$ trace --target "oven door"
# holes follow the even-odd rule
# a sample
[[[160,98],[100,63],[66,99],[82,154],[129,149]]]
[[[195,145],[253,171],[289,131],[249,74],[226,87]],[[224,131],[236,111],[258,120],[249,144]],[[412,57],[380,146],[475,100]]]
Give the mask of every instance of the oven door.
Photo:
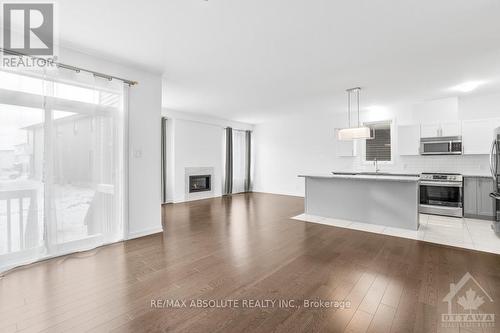
[[[445,182],[430,182],[422,181],[420,184],[420,211],[423,213],[463,217],[463,187],[461,183]]]
[[[420,151],[422,155],[433,155],[450,154],[451,152],[451,142],[449,141],[435,141],[431,142],[422,142],[421,145]]]

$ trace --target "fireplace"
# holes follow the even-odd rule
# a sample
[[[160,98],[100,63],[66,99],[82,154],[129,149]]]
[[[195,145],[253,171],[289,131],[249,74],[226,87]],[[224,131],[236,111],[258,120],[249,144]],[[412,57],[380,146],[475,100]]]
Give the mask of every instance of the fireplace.
[[[185,200],[187,201],[203,199],[214,197],[216,195],[214,191],[220,191],[220,187],[218,185],[218,178],[215,174],[214,167],[186,167],[185,170],[184,186]]]
[[[211,191],[211,175],[190,175],[189,178],[189,193]]]

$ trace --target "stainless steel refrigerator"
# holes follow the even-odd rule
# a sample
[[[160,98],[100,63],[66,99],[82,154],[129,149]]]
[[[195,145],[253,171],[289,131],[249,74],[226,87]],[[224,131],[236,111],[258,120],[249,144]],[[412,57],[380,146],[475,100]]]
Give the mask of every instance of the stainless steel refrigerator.
[[[492,225],[492,227],[496,233],[500,234],[500,128],[496,128],[494,135],[494,139],[492,143],[490,155],[490,167],[493,179],[494,179],[494,192],[491,193],[490,196],[495,199],[495,220]]]

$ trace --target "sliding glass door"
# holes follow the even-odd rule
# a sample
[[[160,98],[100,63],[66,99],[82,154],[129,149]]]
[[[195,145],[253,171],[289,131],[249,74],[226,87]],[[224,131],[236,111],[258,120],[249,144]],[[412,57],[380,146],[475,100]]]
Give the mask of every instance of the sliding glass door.
[[[0,270],[49,256],[86,249],[121,239],[123,235],[123,215],[124,109],[126,92],[123,84],[98,78],[82,73],[75,73],[60,69],[37,75],[33,73],[16,73],[0,71]]]

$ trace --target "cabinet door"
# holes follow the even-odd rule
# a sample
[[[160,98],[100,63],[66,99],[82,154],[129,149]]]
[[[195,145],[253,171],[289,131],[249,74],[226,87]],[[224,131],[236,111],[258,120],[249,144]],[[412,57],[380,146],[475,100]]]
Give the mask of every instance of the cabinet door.
[[[431,137],[435,137],[439,136],[441,130],[440,128],[440,124],[422,124],[421,127],[421,137],[424,138]]]
[[[401,155],[419,155],[420,141],[420,125],[405,125],[403,126],[398,126],[398,153]]]
[[[496,127],[500,126],[500,121],[497,119],[486,119],[482,120],[467,120],[462,122],[462,130],[463,148],[464,154],[472,155],[473,154],[489,154],[494,131]]]
[[[464,177],[464,214],[467,216],[473,216],[477,215],[477,182],[478,178],[470,177]]]
[[[494,183],[492,179],[488,178],[478,178],[478,191],[477,195],[478,215],[490,217],[494,218],[494,199],[488,195],[494,190]]]
[[[441,129],[441,136],[460,136],[461,134],[461,124],[458,122],[449,122],[447,123],[443,123],[440,125]]]

